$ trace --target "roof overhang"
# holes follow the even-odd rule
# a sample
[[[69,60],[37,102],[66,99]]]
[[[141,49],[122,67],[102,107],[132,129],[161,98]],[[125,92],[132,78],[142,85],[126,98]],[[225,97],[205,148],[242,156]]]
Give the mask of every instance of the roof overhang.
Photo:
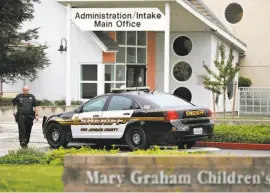
[[[221,28],[213,22],[206,17],[201,13],[192,8],[186,1],[182,0],[176,0],[180,5],[184,7],[184,8],[195,16],[207,25],[214,31],[236,46],[240,49],[245,52],[247,51],[247,46],[243,44],[243,43],[233,36]]]
[[[119,47],[115,41],[105,32],[99,31],[90,31],[90,34],[91,32],[93,38],[95,41],[100,47],[103,51],[104,52],[118,52],[119,48]]]
[[[246,52],[247,50],[247,46],[227,30],[227,31],[223,28],[221,27],[211,20],[206,16],[195,8],[188,2],[190,0],[56,0],[60,3],[64,5],[71,4],[71,6],[75,6],[82,5],[80,6],[91,4],[95,5],[99,4],[98,8],[99,7],[109,8],[108,3],[118,3],[114,5],[117,6],[119,2],[119,5],[121,8],[125,6],[134,5],[138,5],[142,6],[147,5],[146,7],[150,5],[158,8],[161,9],[160,6],[162,6],[163,7],[166,2],[169,2],[176,3],[182,7],[203,23],[206,26],[212,30],[210,31],[214,31],[216,35],[229,42],[239,49],[241,53]],[[104,45],[102,49],[106,51],[106,45]],[[99,43],[100,41],[96,39]],[[92,37],[96,38],[95,36]]]

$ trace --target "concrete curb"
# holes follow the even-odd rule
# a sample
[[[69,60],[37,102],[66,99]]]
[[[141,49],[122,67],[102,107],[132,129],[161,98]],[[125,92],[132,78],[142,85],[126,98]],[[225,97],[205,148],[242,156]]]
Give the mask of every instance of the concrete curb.
[[[214,142],[197,142],[196,145],[196,147],[213,147],[223,149],[230,149],[247,150],[270,150],[270,144],[258,144],[240,143],[232,143]]]

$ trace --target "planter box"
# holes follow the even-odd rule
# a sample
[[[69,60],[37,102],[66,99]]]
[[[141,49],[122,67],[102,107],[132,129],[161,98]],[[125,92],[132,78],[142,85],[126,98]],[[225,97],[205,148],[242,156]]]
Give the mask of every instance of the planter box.
[[[64,192],[160,192],[190,192],[194,191],[199,192],[205,191],[212,192],[242,192],[269,191],[270,177],[270,161],[269,157],[224,156],[204,155],[190,155],[184,156],[162,155],[127,155],[67,155],[64,159],[64,171],[63,176]]]

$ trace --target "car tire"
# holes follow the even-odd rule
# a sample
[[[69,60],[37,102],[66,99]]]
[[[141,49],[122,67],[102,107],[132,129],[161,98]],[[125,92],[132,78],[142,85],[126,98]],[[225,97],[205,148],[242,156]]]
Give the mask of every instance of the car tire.
[[[62,126],[56,123],[51,123],[53,124],[50,124],[46,133],[46,136],[48,144],[53,148],[67,147],[68,143],[64,135],[64,132]]]
[[[178,144],[178,148],[181,149],[189,149],[193,147],[196,143],[196,141],[190,141],[192,142],[187,142]]]
[[[150,147],[150,143],[149,143],[145,133],[143,129],[140,126],[134,125],[130,127],[129,127],[126,133],[125,134],[125,140],[127,144],[129,147],[129,149],[133,151],[138,149],[142,149],[144,150],[149,148]]]

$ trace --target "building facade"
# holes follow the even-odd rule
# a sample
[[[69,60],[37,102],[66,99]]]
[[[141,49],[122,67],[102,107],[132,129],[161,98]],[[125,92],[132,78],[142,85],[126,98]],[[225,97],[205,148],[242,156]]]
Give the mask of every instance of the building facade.
[[[213,12],[226,27],[234,34],[242,40],[248,45],[248,49],[245,54],[245,56],[242,60],[240,64],[241,69],[239,75],[250,78],[252,82],[252,87],[269,87],[269,78],[268,73],[270,69],[269,60],[270,60],[270,56],[268,53],[268,46],[270,41],[267,37],[270,32],[270,27],[268,19],[270,16],[270,1],[266,0],[221,0],[217,1],[211,0],[204,0],[204,2]]]
[[[241,58],[247,51],[247,45],[240,40],[218,20],[201,0],[149,0],[145,1],[133,0],[114,1],[74,0],[45,0],[35,6],[35,18],[30,22],[25,24],[23,28],[41,27],[39,31],[40,35],[39,42],[43,43],[47,42],[49,46],[48,53],[51,63],[49,67],[39,73],[39,77],[33,82],[27,83],[38,99],[59,100],[64,99],[69,105],[71,100],[87,100],[97,95],[109,92],[113,88],[125,87],[147,86],[158,91],[165,91],[183,98],[195,104],[213,108],[213,100],[211,92],[205,89],[201,77],[207,74],[202,65],[206,63],[209,67],[214,68],[214,60],[218,55],[217,44],[224,43],[228,53],[230,44],[234,44],[234,64],[238,65]],[[166,16],[167,22],[166,29],[162,31],[84,31],[75,23],[71,21],[70,13],[73,8],[125,8],[127,7],[159,8]],[[14,85],[3,85],[4,93],[19,93],[24,82],[19,82]],[[227,110],[232,110],[233,89],[229,88],[227,104]],[[221,97],[217,104],[216,111],[223,111]],[[62,53],[58,51],[60,45],[67,46],[67,51]]]

